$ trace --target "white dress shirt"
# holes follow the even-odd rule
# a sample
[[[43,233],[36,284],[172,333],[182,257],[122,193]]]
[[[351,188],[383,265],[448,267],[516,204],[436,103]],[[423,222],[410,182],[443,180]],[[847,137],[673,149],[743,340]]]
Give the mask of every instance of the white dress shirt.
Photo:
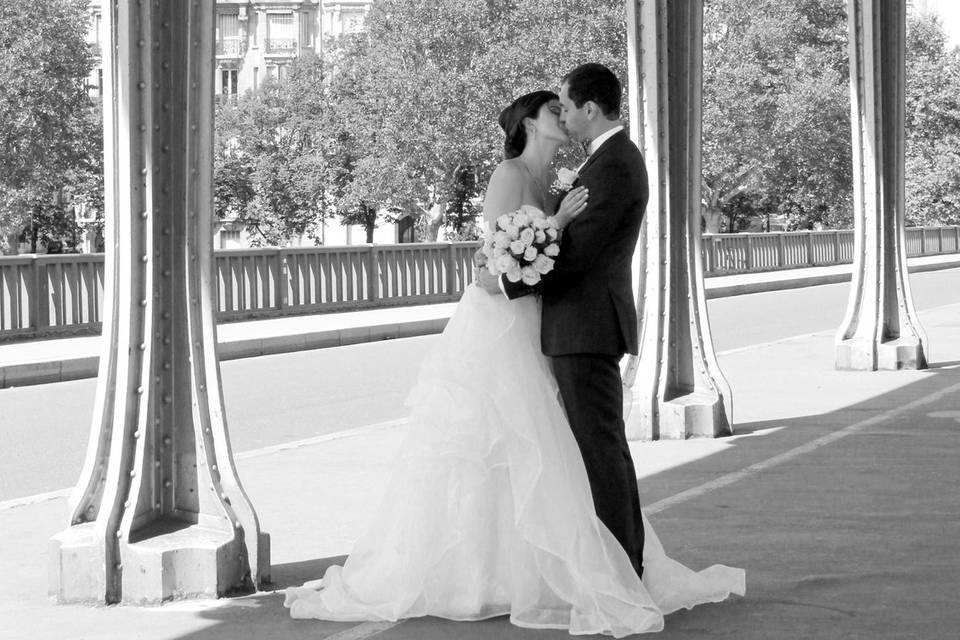
[[[594,139],[589,144],[587,150],[587,159],[607,140],[617,133],[624,130],[624,125],[618,125],[605,132]],[[577,169],[578,174],[586,162],[586,159]]]

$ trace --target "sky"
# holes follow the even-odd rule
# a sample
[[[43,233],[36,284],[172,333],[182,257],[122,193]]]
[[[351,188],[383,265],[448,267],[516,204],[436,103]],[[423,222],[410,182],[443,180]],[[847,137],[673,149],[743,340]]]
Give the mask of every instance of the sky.
[[[960,45],[960,2],[957,0],[926,0],[927,9],[934,11],[942,18],[948,39],[948,46],[956,46]]]

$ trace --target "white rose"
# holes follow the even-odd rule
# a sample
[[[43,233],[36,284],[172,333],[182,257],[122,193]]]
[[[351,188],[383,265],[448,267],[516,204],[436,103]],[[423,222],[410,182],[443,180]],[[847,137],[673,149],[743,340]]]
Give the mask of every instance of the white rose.
[[[533,221],[533,225],[535,229],[540,230],[547,228],[550,224],[547,218],[538,218]]]
[[[578,173],[577,172],[567,168],[559,168],[557,173],[558,180],[566,184],[572,185],[578,177]]]
[[[526,248],[523,242],[519,240],[515,240],[510,243],[510,250],[514,255],[519,256],[523,254]]]
[[[532,244],[536,236],[534,230],[526,226],[520,233],[519,237],[520,241],[527,245]]]
[[[553,241],[557,239],[558,235],[557,230],[553,227],[548,227],[545,231],[548,240]]]
[[[520,212],[522,213],[518,213],[513,217],[512,224],[520,228],[525,227],[530,223],[530,218],[527,214]]]
[[[540,282],[540,274],[531,266],[522,267],[521,274],[521,278],[524,283],[529,286],[533,286]]]
[[[552,259],[544,255],[539,255],[534,261],[532,266],[539,274],[547,274],[553,269],[555,261]]]
[[[541,229],[535,230],[535,242],[543,244],[546,240],[546,233]]]
[[[538,254],[536,247],[530,246],[524,251],[523,258],[528,262],[532,262],[537,258]]]
[[[506,249],[510,245],[510,237],[503,231],[499,231],[494,234],[493,241],[494,246],[499,249]]]
[[[497,218],[497,226],[501,229],[506,229],[510,223],[510,215],[504,214]]]
[[[550,257],[554,257],[558,255],[560,251],[559,246],[555,243],[551,243],[546,246],[543,250],[543,254]]]
[[[518,226],[510,224],[505,229],[506,232],[511,240],[516,240],[519,236],[520,230]]]
[[[506,273],[513,267],[517,266],[516,260],[506,253],[497,257],[495,263],[498,273]]]
[[[506,271],[506,276],[509,281],[513,283],[519,282],[522,277],[522,272],[519,266],[515,262],[513,267]]]

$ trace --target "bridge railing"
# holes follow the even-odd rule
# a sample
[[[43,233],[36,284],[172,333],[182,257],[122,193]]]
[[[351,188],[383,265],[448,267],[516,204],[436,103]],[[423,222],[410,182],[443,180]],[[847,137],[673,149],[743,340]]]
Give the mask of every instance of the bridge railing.
[[[218,321],[225,321],[405,305],[456,301],[473,278],[471,264],[476,242],[248,249],[215,251]],[[104,274],[103,254],[66,254],[62,255],[28,255],[0,257],[0,340],[14,340],[42,336],[95,333],[100,330]],[[702,244],[704,274],[710,276],[847,263],[853,260],[853,231],[811,231],[774,233],[704,234]],[[960,253],[960,226],[906,229],[906,248],[909,256]]]

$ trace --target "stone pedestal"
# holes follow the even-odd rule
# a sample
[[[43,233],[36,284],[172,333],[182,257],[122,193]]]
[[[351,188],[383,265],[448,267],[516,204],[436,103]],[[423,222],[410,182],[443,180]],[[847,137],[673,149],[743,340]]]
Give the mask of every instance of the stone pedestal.
[[[635,262],[635,281],[639,282],[640,356],[627,358],[623,381],[633,399],[626,422],[628,439],[636,440],[715,437],[731,433],[732,395],[716,359],[709,327],[702,275],[700,244],[701,197],[702,37],[703,0],[635,0],[627,3],[631,134],[643,150],[650,180],[651,196]]]
[[[214,318],[213,251],[211,235],[213,103],[214,3],[179,0],[151,3],[105,0],[102,14],[110,40],[104,58],[106,254],[103,341],[91,434],[81,477],[71,497],[71,526],[50,540],[50,590],[60,602],[155,603],[177,598],[214,597],[236,590],[251,590],[269,579],[269,542],[236,474],[224,415]]]
[[[905,20],[906,8],[903,0],[848,0],[852,109],[855,244],[851,291],[847,311],[836,339],[836,368],[861,370],[926,368],[926,339],[913,305],[907,267],[904,226],[904,196]]]

